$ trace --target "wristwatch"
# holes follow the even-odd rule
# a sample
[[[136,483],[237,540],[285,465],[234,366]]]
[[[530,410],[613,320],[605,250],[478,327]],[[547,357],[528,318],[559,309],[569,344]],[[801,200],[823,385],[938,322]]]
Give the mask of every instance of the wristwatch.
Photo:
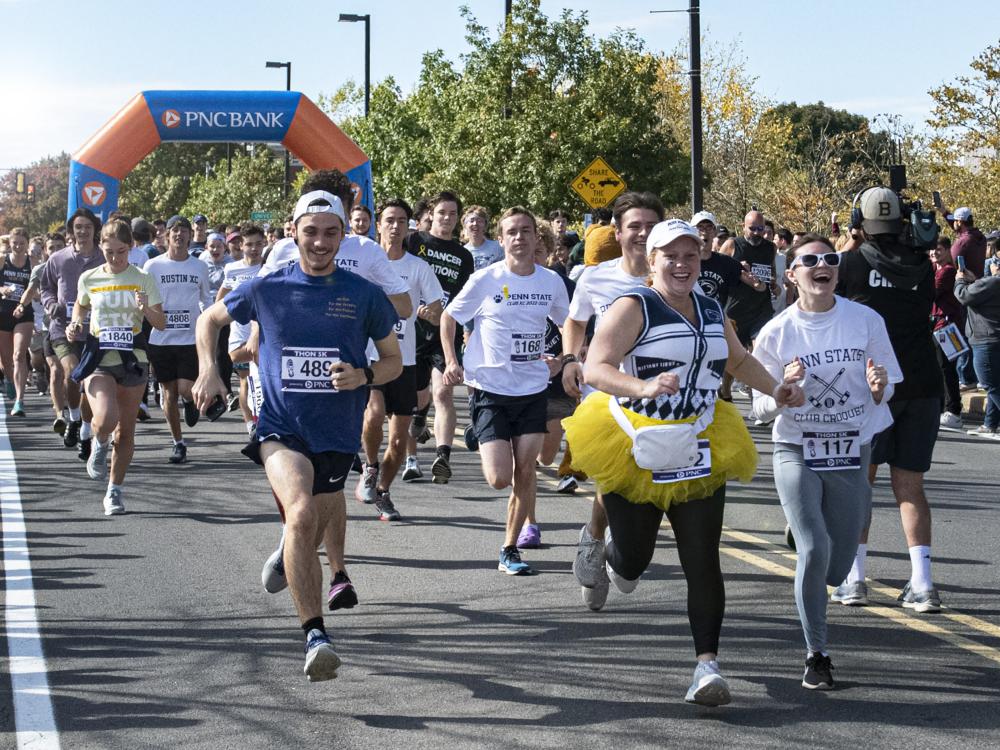
[[[366,385],[372,385],[374,378],[374,373],[372,367],[364,367],[363,371],[366,381]]]

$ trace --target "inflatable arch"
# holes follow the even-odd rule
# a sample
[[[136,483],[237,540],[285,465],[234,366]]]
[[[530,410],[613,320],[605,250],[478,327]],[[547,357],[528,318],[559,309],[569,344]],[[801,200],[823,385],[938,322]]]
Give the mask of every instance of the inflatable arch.
[[[143,91],[134,97],[72,156],[69,175],[68,215],[85,206],[104,220],[117,209],[121,180],[147,155],[163,142],[280,142],[309,169],[340,169],[357,187],[357,199],[373,208],[371,161],[310,99],[298,92],[274,91]]]

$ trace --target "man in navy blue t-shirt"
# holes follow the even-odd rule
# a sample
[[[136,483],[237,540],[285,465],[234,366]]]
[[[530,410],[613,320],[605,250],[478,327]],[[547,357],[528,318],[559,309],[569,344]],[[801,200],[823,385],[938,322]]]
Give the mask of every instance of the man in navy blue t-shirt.
[[[342,543],[347,519],[342,488],[360,444],[368,385],[385,384],[400,375],[402,361],[394,327],[398,319],[391,303],[379,287],[344,269],[338,270],[334,261],[343,237],[346,221],[340,198],[320,190],[301,196],[293,212],[301,262],[243,284],[200,316],[197,331],[200,372],[194,391],[197,405],[203,412],[225,392],[214,361],[219,329],[235,320],[242,324],[257,322],[260,332],[259,367],[264,398],[259,414],[256,437],[243,452],[265,468],[270,485],[285,511],[284,569],[306,638],[305,673],[310,681],[332,679],[340,662],[325,631],[322,616],[322,568],[315,551],[329,524]],[[374,340],[380,359],[369,366],[364,352],[369,339]]]

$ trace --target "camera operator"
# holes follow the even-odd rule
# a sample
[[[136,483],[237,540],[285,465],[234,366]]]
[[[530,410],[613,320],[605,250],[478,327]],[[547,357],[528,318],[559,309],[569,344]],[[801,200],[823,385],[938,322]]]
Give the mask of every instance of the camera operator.
[[[943,378],[937,359],[929,321],[935,294],[933,269],[926,250],[904,236],[903,205],[900,196],[888,187],[872,187],[859,195],[852,213],[853,225],[860,223],[864,241],[856,251],[843,253],[836,293],[875,309],[883,318],[905,380],[897,386],[889,404],[894,423],[872,440],[872,481],[879,464],[890,464],[891,482],[911,558],[911,576],[900,598],[904,606],[921,613],[940,611],[940,599],[930,576],[931,512],[924,490],[923,476],[929,469],[937,436],[943,392]],[[868,603],[864,569],[868,529],[863,532],[855,563],[845,582],[834,592],[833,599],[847,605],[862,605]]]

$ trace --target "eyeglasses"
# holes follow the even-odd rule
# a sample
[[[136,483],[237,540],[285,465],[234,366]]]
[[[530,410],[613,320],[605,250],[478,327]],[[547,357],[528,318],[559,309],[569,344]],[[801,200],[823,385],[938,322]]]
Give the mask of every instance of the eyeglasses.
[[[794,268],[798,265],[808,268],[812,268],[818,265],[821,260],[827,267],[837,267],[840,263],[841,257],[838,253],[832,252],[833,253],[815,254],[803,254],[794,258],[790,268]]]
[[[761,233],[765,231],[765,225],[752,225],[748,227],[749,231],[756,233]]]

